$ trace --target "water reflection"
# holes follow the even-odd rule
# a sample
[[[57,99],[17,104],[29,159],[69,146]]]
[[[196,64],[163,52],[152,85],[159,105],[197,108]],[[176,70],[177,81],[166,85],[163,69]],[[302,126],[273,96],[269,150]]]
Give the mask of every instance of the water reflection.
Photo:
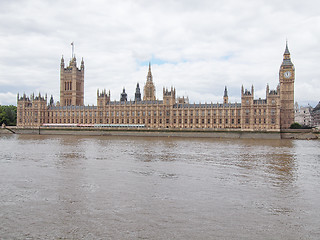
[[[0,166],[2,170],[0,177],[1,194],[0,199],[0,214],[2,221],[1,235],[4,239],[45,238],[58,239],[97,239],[106,237],[112,239],[213,239],[303,239],[307,236],[316,239],[319,224],[320,170],[319,142],[271,140],[186,139],[182,138],[148,138],[118,137],[34,136],[0,137],[0,142],[4,148],[0,148]]]

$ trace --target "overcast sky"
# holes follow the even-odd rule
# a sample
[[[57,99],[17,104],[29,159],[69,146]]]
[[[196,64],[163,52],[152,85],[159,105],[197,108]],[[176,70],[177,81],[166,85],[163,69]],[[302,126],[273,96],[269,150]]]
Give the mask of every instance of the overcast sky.
[[[135,86],[139,81],[142,92],[146,79],[149,61],[151,62],[153,78],[156,89],[156,98],[162,99],[162,88],[175,86],[177,96],[188,96],[191,102],[222,102],[224,86],[228,86],[230,102],[241,102],[241,85],[249,89],[253,83],[255,90],[255,98],[265,98],[265,84],[269,83],[271,89],[275,89],[279,81],[279,71],[287,38],[292,60],[296,68],[295,99],[299,104],[315,106],[320,100],[320,1],[316,0],[266,0],[262,1],[256,0],[138,0],[116,1],[104,0],[79,1],[59,0],[50,1],[40,0],[0,0],[0,104],[16,104],[17,93],[54,95],[55,101],[59,101],[60,60],[63,55],[67,64],[71,57],[71,42],[75,43],[75,52],[79,66],[83,56],[85,64],[85,104],[96,105],[96,93],[98,88],[110,90],[112,99],[118,100],[124,86],[129,99],[134,99]]]

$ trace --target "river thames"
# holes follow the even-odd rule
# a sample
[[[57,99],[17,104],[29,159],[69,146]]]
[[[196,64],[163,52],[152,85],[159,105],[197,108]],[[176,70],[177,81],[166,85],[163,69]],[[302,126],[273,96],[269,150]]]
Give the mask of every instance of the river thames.
[[[294,140],[247,140],[225,139],[117,137],[0,135],[0,184],[1,188],[0,203],[0,239],[7,239],[320,239],[320,141]]]

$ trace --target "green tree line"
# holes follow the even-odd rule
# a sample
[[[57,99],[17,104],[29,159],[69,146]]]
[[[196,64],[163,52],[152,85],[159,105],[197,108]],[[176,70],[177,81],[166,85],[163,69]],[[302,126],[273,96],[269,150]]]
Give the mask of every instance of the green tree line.
[[[6,125],[10,126],[14,126],[16,125],[17,117],[17,107],[12,105],[7,106],[5,105],[0,105],[0,127],[3,123]]]

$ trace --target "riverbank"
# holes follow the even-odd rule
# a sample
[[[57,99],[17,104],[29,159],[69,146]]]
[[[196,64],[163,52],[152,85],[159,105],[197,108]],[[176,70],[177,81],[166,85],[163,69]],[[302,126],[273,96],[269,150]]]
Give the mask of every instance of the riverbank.
[[[320,139],[319,132],[316,132],[310,129],[290,129],[283,131],[242,131],[231,129],[225,130],[193,129],[130,129],[116,128],[118,129],[102,128],[47,128],[43,127],[37,128],[29,128],[7,127],[0,130],[0,134],[20,134],[53,135],[68,135],[101,136],[122,136],[153,137],[180,137],[193,138],[191,137],[200,138],[220,138],[243,139],[304,139],[308,140],[313,139]]]

